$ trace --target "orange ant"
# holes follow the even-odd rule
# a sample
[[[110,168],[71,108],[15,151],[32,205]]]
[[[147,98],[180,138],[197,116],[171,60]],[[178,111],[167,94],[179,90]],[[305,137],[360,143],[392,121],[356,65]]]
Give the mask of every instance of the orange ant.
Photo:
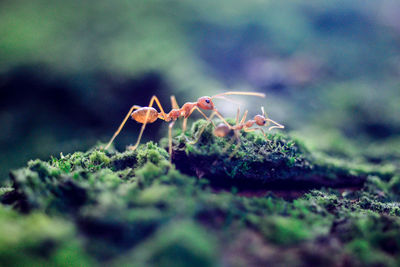
[[[169,122],[169,149],[170,159],[171,161],[172,149],[172,128],[175,122],[180,117],[184,117],[182,128],[184,134],[186,130],[187,122],[188,117],[196,110],[208,121],[212,123],[215,128],[214,123],[205,115],[201,109],[206,110],[213,110],[213,118],[216,114],[228,127],[232,127],[228,123],[215,107],[212,99],[217,98],[228,100],[230,100],[224,96],[231,95],[243,95],[265,97],[266,94],[254,92],[227,92],[218,94],[211,97],[205,96],[198,98],[197,102],[187,102],[180,108],[174,96],[171,96],[172,109],[168,114],[164,112],[164,110],[159,100],[156,96],[152,96],[149,105],[146,107],[142,107],[137,105],[133,105],[116,131],[104,149],[108,149],[125,124],[130,115],[133,120],[143,124],[142,125],[137,141],[134,146],[129,146],[128,149],[135,150],[138,146],[145,128],[147,124],[152,123],[159,119]],[[160,110],[159,113],[153,106],[155,102]]]
[[[265,114],[264,107],[261,107],[262,115],[255,115],[253,119],[246,121],[247,113],[248,115],[248,110],[245,111],[243,116],[239,123],[240,110],[238,107],[235,124],[236,125],[232,126],[230,124],[225,122],[218,125],[214,130],[214,135],[218,137],[225,137],[232,131],[234,132],[234,136],[237,140],[238,144],[235,149],[231,154],[229,158],[232,158],[239,148],[241,144],[239,136],[239,132],[242,130],[246,132],[250,132],[260,130],[266,139],[267,137],[262,127],[267,126],[271,123],[275,124],[267,129],[270,130],[277,128],[283,129],[285,127],[271,119]],[[201,135],[205,129],[209,124],[205,124],[202,128],[198,133],[197,141],[191,142],[191,144],[197,143]],[[212,113],[209,118],[210,121],[217,113]],[[254,128],[250,128],[255,124],[261,126]],[[229,145],[222,151],[225,152],[227,150],[230,145]]]

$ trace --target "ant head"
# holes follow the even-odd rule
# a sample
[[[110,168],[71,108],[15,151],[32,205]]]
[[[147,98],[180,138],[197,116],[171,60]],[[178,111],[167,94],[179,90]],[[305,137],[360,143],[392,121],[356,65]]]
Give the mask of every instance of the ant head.
[[[197,104],[199,108],[206,110],[213,110],[214,108],[214,103],[212,101],[211,97],[206,96],[202,96],[204,97],[200,97],[197,101]]]
[[[267,122],[266,118],[262,115],[257,115],[254,117],[254,121],[255,121],[257,125],[262,126],[264,126],[266,123]]]
[[[264,109],[264,107],[261,107],[262,115],[256,115],[254,118],[255,121],[257,125],[262,126],[266,125],[267,121],[266,116]]]

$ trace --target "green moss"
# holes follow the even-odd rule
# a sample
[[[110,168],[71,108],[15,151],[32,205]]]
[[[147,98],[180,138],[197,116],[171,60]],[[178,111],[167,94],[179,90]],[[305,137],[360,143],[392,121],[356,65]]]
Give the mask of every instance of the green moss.
[[[129,257],[123,259],[115,265],[118,266],[131,263],[133,259],[141,265],[146,266],[217,266],[216,261],[217,250],[216,250],[215,239],[200,226],[190,221],[175,221],[170,224],[162,228],[143,244]]]
[[[140,203],[146,205],[157,204],[165,202],[165,201],[168,197],[174,193],[174,188],[170,186],[160,185],[155,185],[146,189],[141,192],[138,199],[138,203]]]
[[[0,187],[0,197],[1,197],[6,194],[14,190],[12,187]]]
[[[167,164],[167,160],[169,157],[168,153],[163,149],[159,147],[155,144],[152,142],[150,142],[143,146],[140,146],[138,150],[137,151],[137,161],[139,166],[141,166],[147,162],[150,162],[157,165],[162,164],[160,165],[165,165]]]
[[[105,153],[101,151],[96,150],[92,152],[89,157],[90,162],[95,165],[102,165],[106,166],[110,164],[111,160],[110,159]]]
[[[390,190],[390,191],[397,195],[400,195],[400,176],[394,176],[390,181],[388,185]]]
[[[42,266],[46,265],[57,266],[62,266],[81,265],[89,266],[93,264],[89,257],[83,251],[83,247],[78,237],[72,224],[66,222],[58,219],[52,219],[43,214],[35,213],[28,216],[24,215],[20,215],[15,212],[0,206],[0,260],[3,266]]]
[[[266,138],[260,133],[252,132],[248,133],[242,132],[239,144],[235,139],[215,137],[212,132],[213,126],[202,119],[193,124],[190,135],[198,142],[189,145],[187,140],[179,136],[174,139],[174,145],[173,161],[179,170],[190,175],[209,178],[212,183],[219,185],[242,187],[246,186],[260,187],[261,184],[271,184],[282,187],[284,183],[291,187],[299,183],[306,184],[332,186],[339,185],[343,183],[353,183],[357,185],[362,184],[368,173],[372,173],[372,169],[364,170],[359,170],[357,165],[348,165],[346,161],[323,160],[312,155],[302,142],[283,133],[267,134]],[[200,131],[204,125],[208,125],[200,136]],[[383,169],[379,174],[383,175]],[[276,185],[280,181],[281,185]]]
[[[308,225],[304,221],[297,219],[293,218],[289,218],[278,216],[263,219],[260,223],[262,225],[261,230],[262,234],[269,240],[272,242],[283,245],[292,245],[302,241],[312,238],[312,232]]]
[[[155,165],[151,162],[147,162],[144,166],[136,170],[135,172],[137,179],[137,181],[140,185],[147,186],[151,185],[154,181],[164,174],[165,174],[166,170]]]
[[[371,266],[396,266],[395,260],[384,253],[375,250],[371,247],[369,242],[365,240],[361,239],[357,239],[347,244],[346,248],[349,252],[353,254],[357,257],[361,264]]]
[[[200,137],[197,144],[184,146],[189,135],[174,138],[174,158],[176,165],[170,165],[167,151],[151,142],[140,146],[134,151],[118,152],[114,150],[105,151],[93,150],[65,155],[47,161],[31,160],[26,167],[11,172],[12,188],[5,189],[1,196],[2,203],[22,212],[37,214],[49,220],[49,226],[55,221],[65,222],[47,228],[73,229],[52,238],[61,243],[75,236],[82,238],[85,246],[71,245],[80,247],[83,260],[89,257],[92,262],[109,265],[134,264],[140,266],[194,265],[213,266],[223,262],[223,256],[232,253],[244,262],[250,262],[252,258],[264,263],[271,263],[279,254],[250,254],[242,243],[258,242],[259,246],[283,253],[290,262],[299,262],[304,265],[309,265],[316,261],[336,263],[336,256],[343,260],[347,257],[350,263],[367,265],[380,264],[393,265],[400,256],[400,245],[396,237],[400,235],[400,210],[398,193],[399,173],[393,168],[378,170],[367,164],[367,168],[362,168],[356,163],[339,161],[334,158],[323,160],[307,149],[300,142],[282,134],[269,134],[266,141],[262,135],[251,133],[241,136],[242,145],[231,160],[228,156],[236,146],[227,139],[207,135],[212,129],[208,127],[206,133]],[[53,260],[49,256],[30,257],[26,260],[38,265]],[[200,121],[194,124],[193,129],[197,131],[206,122]],[[322,251],[317,258],[313,253],[315,246]],[[32,243],[32,250],[40,249],[39,243]],[[251,240],[238,241],[250,233]],[[19,247],[24,246],[22,238],[16,241]],[[42,231],[43,236],[49,236],[47,229]],[[13,212],[6,216],[23,216]],[[309,190],[322,185],[327,188]],[[353,183],[362,177],[362,184]],[[34,229],[27,227],[27,235]],[[24,248],[22,254],[31,255]],[[28,221],[34,226],[40,222]],[[329,188],[343,185],[342,189]],[[237,183],[239,176],[243,183]],[[66,255],[67,250],[59,250]]]

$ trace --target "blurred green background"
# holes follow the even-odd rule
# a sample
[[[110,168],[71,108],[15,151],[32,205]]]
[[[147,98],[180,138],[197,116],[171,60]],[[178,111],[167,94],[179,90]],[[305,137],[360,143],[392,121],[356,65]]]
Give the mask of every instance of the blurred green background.
[[[154,1],[119,1],[3,0],[0,4],[0,178],[5,180],[9,169],[20,167],[28,160],[37,157],[46,159],[53,155],[87,149],[99,141],[107,142],[132,104],[146,105],[153,93],[159,96],[166,109],[170,110],[169,95],[175,94],[180,104],[227,90],[248,90],[265,92],[268,98],[260,100],[245,98],[241,102],[252,100],[251,105],[244,105],[242,109],[249,108],[251,116],[257,114],[262,104],[271,118],[285,125],[287,130],[322,150],[329,145],[332,153],[351,153],[354,147],[362,150],[374,161],[380,161],[381,150],[398,157],[400,144],[400,2],[396,1],[226,1],[178,1],[174,0]],[[115,143],[118,150],[135,141],[140,125],[130,121]],[[145,132],[145,140],[157,140],[166,135],[166,124],[158,121]],[[225,116],[234,118],[236,106],[219,100],[218,106]]]

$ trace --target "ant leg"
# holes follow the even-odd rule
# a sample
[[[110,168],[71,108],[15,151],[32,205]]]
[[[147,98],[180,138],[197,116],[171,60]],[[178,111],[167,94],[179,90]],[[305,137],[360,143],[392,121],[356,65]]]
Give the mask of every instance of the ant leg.
[[[122,122],[119,127],[110,140],[104,149],[107,150],[112,143],[116,137],[120,132],[128,119],[132,113],[134,109],[139,109],[142,107],[135,105],[133,106],[132,106]]]
[[[174,95],[171,95],[170,100],[171,100],[171,104],[173,109],[179,109],[179,106],[176,99]]]
[[[229,142],[225,145],[224,149],[221,151],[221,155],[225,154],[233,143],[234,141],[234,139],[236,135],[236,129],[235,131],[235,136],[231,138]],[[215,160],[212,164],[214,167],[217,164],[218,160],[219,159],[215,159]],[[230,160],[230,157],[229,158]]]
[[[182,130],[183,134],[185,134],[187,126],[187,118],[184,118],[183,121],[182,126]]]
[[[158,98],[154,95],[153,95],[151,99],[148,107],[152,107],[155,101],[160,110],[160,114],[161,113],[163,117],[164,118],[161,118],[165,120],[167,116],[163,109],[161,104]]]
[[[236,127],[239,123],[240,108],[241,107],[238,107],[235,121],[235,122]]]
[[[128,146],[128,149],[132,151],[133,151],[137,148],[139,144],[145,128],[147,124],[147,122],[150,112],[150,111],[149,109],[146,113],[145,121],[142,125],[141,130],[138,137],[137,141],[134,146]]]
[[[170,163],[171,165],[172,163],[172,129],[175,123],[175,120],[173,120],[169,125],[169,141],[168,139],[169,143],[168,141],[169,147]]]
[[[239,131],[235,131],[234,134],[237,140],[237,145],[233,152],[230,154],[229,159],[230,159],[236,154],[239,149],[241,145],[240,135]],[[241,126],[245,121],[248,113],[248,110],[246,110],[240,122]],[[236,121],[236,125],[239,125],[239,107],[238,110]]]
[[[273,128],[278,128],[283,129],[284,127],[284,126],[268,118],[266,120],[271,122],[275,124],[275,126],[272,126],[268,128],[268,130],[275,129]]]
[[[129,146],[128,149],[133,151],[134,150],[138,147],[139,144],[145,128],[147,124],[148,119],[150,114],[150,110],[151,109],[147,110],[145,119],[138,137],[137,141],[134,146]],[[155,101],[158,106],[161,112],[163,118],[160,118],[165,120],[166,119],[166,115],[159,100],[158,99],[155,95],[153,95],[148,106],[148,107],[152,107]]]
[[[206,128],[210,123],[209,121],[208,123],[203,126],[198,132],[197,137],[194,141],[189,141],[188,143],[192,145],[196,144],[199,141],[202,134]],[[209,118],[210,122],[212,119],[216,114],[214,111],[210,116]]]
[[[228,150],[229,148],[232,144],[234,140],[235,136],[233,138],[232,136],[230,142],[227,143],[221,153],[221,154],[225,154]]]
[[[222,153],[223,154],[227,151],[232,144],[233,142],[233,138],[236,138],[237,142],[237,145],[233,152],[229,155],[229,159],[231,159],[237,152],[241,144],[241,143],[238,130],[234,130],[234,137],[232,137],[232,141],[227,144],[223,150]],[[238,108],[235,121],[236,122],[235,126],[238,126],[244,122],[248,111],[246,110],[243,117],[239,123],[240,110],[239,106]]]
[[[240,122],[240,124],[243,124],[245,122],[248,112],[248,110],[246,110]]]
[[[197,110],[205,119],[213,124],[214,128],[216,127],[214,123],[210,120],[210,118],[205,115],[203,111],[200,110],[200,107],[199,109],[196,105],[195,108],[194,106],[187,117],[188,117],[195,111],[193,110]]]
[[[190,111],[187,117],[184,118],[182,126],[182,132],[185,133],[187,126],[187,120],[190,115],[195,111],[193,110],[197,110],[205,119],[213,124],[214,128],[216,128],[215,124],[211,121],[210,121],[209,117],[208,117],[196,106],[194,106]]]
[[[240,138],[239,133],[238,131],[235,131],[235,136],[237,140],[237,144],[236,147],[229,156],[229,159],[231,159],[238,151],[241,146],[241,142]]]
[[[231,138],[230,142],[227,143],[221,153],[221,154],[225,154],[228,150],[231,145],[233,144],[235,138],[238,142],[239,141],[239,137],[236,129],[234,132],[234,136],[232,137]]]
[[[238,130],[234,130],[234,135],[231,139],[231,141],[227,144],[225,146],[221,153],[221,154],[225,154],[229,148],[233,143],[235,137],[239,144],[240,143],[239,132]],[[235,121],[236,122],[235,126],[239,126],[239,120],[240,112],[240,108],[238,107],[236,116]],[[236,154],[238,148],[236,147],[232,153],[230,154],[229,159],[231,159],[232,158],[234,154]],[[246,116],[246,111],[245,114],[244,116]]]
[[[123,121],[116,132],[115,132],[113,136],[106,146],[105,149],[108,149],[116,137],[120,132],[125,124],[130,115],[132,114],[133,110],[142,108],[141,106],[135,105],[131,107],[131,108],[127,114]],[[153,95],[150,101],[149,106],[151,108],[155,100],[159,108],[164,120],[166,117],[166,115],[162,107],[160,102],[156,96],[154,95]],[[149,116],[149,110],[146,114],[146,116],[145,120],[146,122]],[[136,147],[136,144],[133,148],[133,151]],[[145,124],[141,127],[143,128],[144,125],[145,128]]]
[[[231,160],[232,157],[236,154],[239,149],[241,145],[241,142],[239,136],[239,131],[235,130],[234,137],[232,137],[230,142],[228,143],[222,151],[221,154],[225,154],[225,153],[229,148],[232,144],[235,137],[236,137],[237,142],[237,146],[236,147],[231,154],[230,154],[228,159]],[[217,158],[213,163],[212,165],[215,166],[217,164],[218,160]]]
[[[267,137],[263,129],[258,127],[256,128],[244,128],[242,129],[246,132],[252,132],[258,130],[260,130],[266,139]]]
[[[221,115],[217,109],[214,109],[214,111],[216,114],[223,122],[225,124],[231,129],[232,129],[232,127],[226,120],[222,115],[222,113]]]

